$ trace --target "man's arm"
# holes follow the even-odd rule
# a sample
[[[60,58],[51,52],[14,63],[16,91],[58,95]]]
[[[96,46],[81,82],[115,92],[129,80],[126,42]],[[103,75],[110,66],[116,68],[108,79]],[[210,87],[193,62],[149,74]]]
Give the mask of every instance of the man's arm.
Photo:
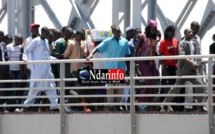
[[[36,49],[37,41],[38,40],[32,40],[32,42],[28,45],[30,46],[26,46],[28,47],[24,50],[23,57],[22,56],[23,61],[27,61],[28,60],[28,56],[30,52],[31,53]]]
[[[94,48],[92,52],[91,52],[87,58],[87,60],[91,59],[92,58],[94,54],[98,52],[98,48],[96,48],[98,47]]]
[[[95,53],[100,52],[104,52],[106,50],[107,44],[107,40],[102,41],[97,47],[95,47],[86,59],[88,60],[92,58]]]

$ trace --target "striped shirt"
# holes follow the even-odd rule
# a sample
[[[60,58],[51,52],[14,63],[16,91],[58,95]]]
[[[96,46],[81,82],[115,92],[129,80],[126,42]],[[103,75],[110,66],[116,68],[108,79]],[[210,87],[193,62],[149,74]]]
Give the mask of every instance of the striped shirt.
[[[196,48],[195,51],[194,55],[201,55],[202,54],[201,49],[201,41],[199,36],[198,35],[194,35],[196,36],[193,36],[192,40],[195,47]],[[195,58],[196,63],[199,64],[201,63],[202,59],[203,58]]]
[[[16,47],[14,43],[12,43],[6,46],[7,50],[9,61],[20,61],[20,56],[19,58],[20,54],[20,51],[21,45],[17,46]],[[18,64],[11,64],[10,66],[10,70],[13,71],[20,70],[20,65]]]

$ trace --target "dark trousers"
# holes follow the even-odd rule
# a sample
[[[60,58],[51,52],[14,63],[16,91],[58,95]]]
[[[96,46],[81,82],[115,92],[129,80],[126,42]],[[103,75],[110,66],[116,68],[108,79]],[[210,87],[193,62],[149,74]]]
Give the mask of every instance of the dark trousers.
[[[174,66],[171,66],[163,65],[162,68],[162,76],[176,76],[176,69],[178,69]],[[162,79],[161,82],[162,85],[174,85],[176,81],[176,79]],[[169,92],[170,88],[161,88],[160,93],[161,94],[167,94]],[[161,97],[160,100],[162,103],[163,101],[165,98],[166,97]]]
[[[11,73],[13,77],[14,80],[16,80],[20,79],[20,70],[13,71],[12,69]],[[14,91],[13,95],[22,97],[24,93],[24,91],[22,90],[14,90],[13,93]],[[14,88],[19,88],[20,87],[20,83],[18,83],[14,82],[13,85]],[[22,103],[22,99],[16,99],[14,100],[18,103],[16,104],[21,104]]]

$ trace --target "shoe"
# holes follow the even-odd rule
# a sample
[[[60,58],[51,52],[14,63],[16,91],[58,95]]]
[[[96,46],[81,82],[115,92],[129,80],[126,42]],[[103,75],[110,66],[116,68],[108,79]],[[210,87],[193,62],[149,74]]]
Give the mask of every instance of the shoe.
[[[14,111],[14,112],[19,113],[21,112],[19,108],[16,108]]]
[[[189,108],[184,108],[184,112],[192,112],[194,110]]]
[[[166,112],[166,111],[163,106],[160,106],[160,110],[161,108],[160,112]]]
[[[18,110],[21,112],[23,112],[30,111],[30,108],[27,108],[25,107]]]
[[[78,95],[78,93],[73,90],[71,90],[68,92],[72,95]]]
[[[147,107],[148,106],[143,105],[139,105],[138,107],[139,111],[144,112],[146,111]]]
[[[117,111],[124,111],[126,110],[122,107],[124,106],[116,106]]]
[[[71,108],[66,106],[64,107],[65,111],[66,112],[71,112]]]
[[[8,110],[4,110],[4,113],[9,113],[9,111]]]
[[[206,101],[204,107],[203,105],[203,110],[208,112],[208,103]]]
[[[84,108],[84,112],[92,112],[90,108],[86,107]]]
[[[167,112],[174,112],[173,108],[170,106],[167,107]]]

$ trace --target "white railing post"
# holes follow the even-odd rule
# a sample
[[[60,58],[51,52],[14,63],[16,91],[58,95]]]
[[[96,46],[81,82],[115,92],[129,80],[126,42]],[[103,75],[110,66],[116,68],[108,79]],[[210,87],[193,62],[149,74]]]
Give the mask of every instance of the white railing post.
[[[136,134],[136,127],[135,112],[135,104],[134,106],[135,100],[135,96],[134,98],[135,91],[134,87],[135,85],[135,81],[133,77],[135,76],[135,64],[134,60],[131,60],[130,63],[130,110],[131,126],[131,134]]]
[[[214,134],[214,118],[213,107],[212,103],[213,105],[213,86],[212,88],[213,82],[213,78],[210,76],[213,75],[213,70],[212,66],[213,58],[209,58],[208,65],[208,113],[209,129],[209,134]]]
[[[60,129],[61,134],[66,134],[65,131],[65,112],[64,105],[65,101],[64,97],[65,93],[65,83],[63,79],[65,78],[65,63],[60,63],[60,126],[61,124]]]

